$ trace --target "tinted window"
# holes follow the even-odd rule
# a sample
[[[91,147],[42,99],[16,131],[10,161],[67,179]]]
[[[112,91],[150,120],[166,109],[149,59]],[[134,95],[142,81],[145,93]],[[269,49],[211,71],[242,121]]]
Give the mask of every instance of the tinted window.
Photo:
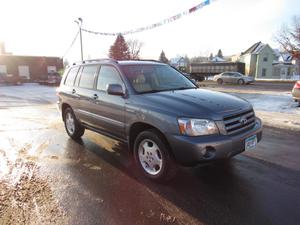
[[[98,78],[97,85],[97,89],[100,90],[106,91],[108,83],[109,84],[119,84],[123,86],[123,83],[120,77],[118,72],[114,67],[108,66],[101,66]]]
[[[238,73],[234,73],[234,76],[237,77],[241,77],[242,75]]]
[[[80,78],[79,87],[86,88],[93,88],[94,84],[94,78],[96,73],[98,69],[98,66],[84,66],[82,70],[81,76]]]
[[[65,85],[69,86],[73,86],[74,85],[74,81],[76,76],[78,72],[79,67],[74,67],[70,69],[65,81]]]

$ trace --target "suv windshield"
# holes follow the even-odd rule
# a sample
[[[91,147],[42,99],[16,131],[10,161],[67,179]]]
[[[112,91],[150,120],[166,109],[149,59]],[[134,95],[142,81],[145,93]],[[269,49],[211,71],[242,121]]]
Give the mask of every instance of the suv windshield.
[[[126,77],[136,92],[141,93],[146,93],[164,91],[172,90],[195,89],[196,87],[190,80],[180,73],[171,67],[167,65],[157,65],[153,64],[151,65],[121,65],[121,69],[123,73]]]

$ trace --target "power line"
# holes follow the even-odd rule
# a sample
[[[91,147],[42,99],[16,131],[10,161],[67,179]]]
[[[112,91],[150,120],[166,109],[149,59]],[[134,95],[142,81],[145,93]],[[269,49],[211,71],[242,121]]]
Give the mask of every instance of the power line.
[[[63,59],[66,55],[70,50],[73,46],[79,34],[79,31],[78,31],[75,36],[72,42],[65,52],[63,56],[62,57]]]

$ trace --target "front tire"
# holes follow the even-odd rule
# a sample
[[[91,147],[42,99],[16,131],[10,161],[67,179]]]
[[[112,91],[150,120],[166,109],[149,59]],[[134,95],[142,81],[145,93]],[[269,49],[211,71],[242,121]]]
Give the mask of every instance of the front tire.
[[[85,130],[85,129],[79,122],[76,118],[74,113],[72,109],[70,108],[66,108],[64,112],[64,120],[65,128],[67,133],[72,139],[76,140],[80,139],[83,134],[84,134]]]
[[[170,153],[169,148],[162,134],[154,129],[150,129],[140,133],[135,140],[134,147],[134,158],[137,165],[142,172],[146,177],[151,179],[155,181],[167,181],[171,179],[176,175],[177,167]]]

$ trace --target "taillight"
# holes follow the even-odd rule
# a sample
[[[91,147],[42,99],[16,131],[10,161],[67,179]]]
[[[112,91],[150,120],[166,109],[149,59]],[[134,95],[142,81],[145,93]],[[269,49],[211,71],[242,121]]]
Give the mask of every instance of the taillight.
[[[294,86],[294,89],[300,89],[300,81],[297,81]]]

